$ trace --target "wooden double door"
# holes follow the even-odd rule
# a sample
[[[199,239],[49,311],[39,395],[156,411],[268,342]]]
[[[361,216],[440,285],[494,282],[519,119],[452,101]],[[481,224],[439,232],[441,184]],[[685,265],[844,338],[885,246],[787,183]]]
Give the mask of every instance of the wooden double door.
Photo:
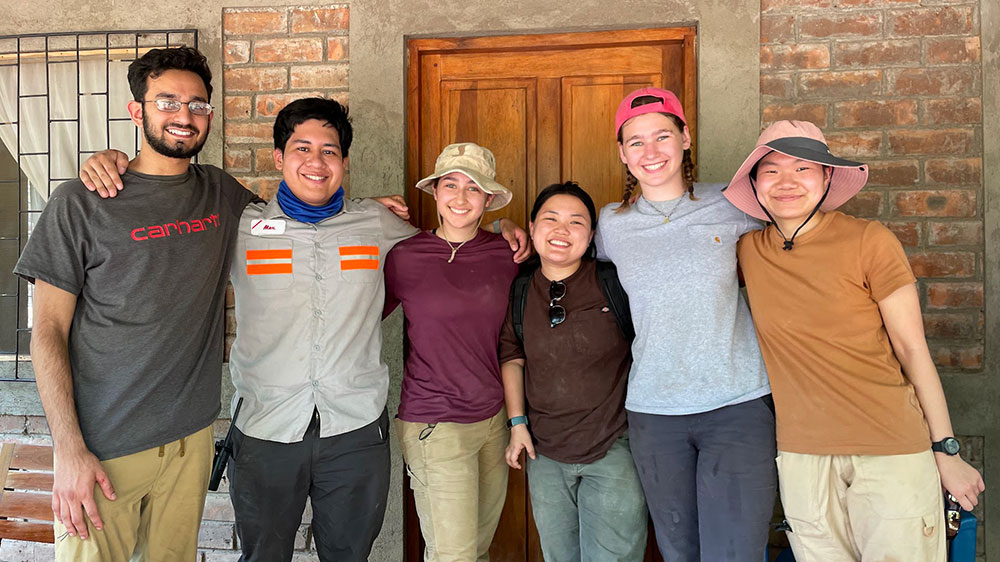
[[[534,196],[547,185],[572,180],[580,184],[594,199],[598,207],[621,198],[625,178],[615,139],[614,116],[619,101],[629,92],[648,85],[670,89],[680,97],[696,147],[697,132],[695,31],[694,27],[488,37],[413,39],[408,42],[407,110],[407,173],[409,206],[417,226],[430,229],[438,225],[433,199],[412,187],[421,178],[433,172],[435,159],[446,144],[472,141],[491,149],[497,158],[497,181],[513,191],[513,200],[506,208],[485,215],[483,224],[504,216],[526,227]],[[490,552],[492,562],[542,562],[542,557],[531,511],[524,471],[511,470],[505,508]],[[408,482],[405,490],[404,553],[408,562],[422,561],[422,542]],[[645,559],[660,560],[654,545]]]

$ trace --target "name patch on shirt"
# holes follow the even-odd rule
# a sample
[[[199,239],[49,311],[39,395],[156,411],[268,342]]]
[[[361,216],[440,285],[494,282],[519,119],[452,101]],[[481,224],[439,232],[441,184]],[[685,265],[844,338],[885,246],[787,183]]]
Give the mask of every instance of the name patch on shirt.
[[[379,247],[367,245],[352,245],[350,246],[339,246],[339,253],[341,260],[341,271],[356,270],[377,270],[379,267]]]
[[[284,233],[285,229],[285,220],[268,220],[260,219],[252,222],[250,231],[252,235],[256,236],[279,235]]]
[[[247,275],[291,274],[293,272],[292,265],[292,249],[267,249],[263,250],[246,250]]]

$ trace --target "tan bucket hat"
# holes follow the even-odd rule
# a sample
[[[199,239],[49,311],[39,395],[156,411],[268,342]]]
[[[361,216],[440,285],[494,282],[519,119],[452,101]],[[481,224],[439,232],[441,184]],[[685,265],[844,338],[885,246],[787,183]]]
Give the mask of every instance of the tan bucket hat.
[[[496,182],[496,166],[494,154],[488,149],[471,142],[447,145],[436,160],[434,173],[418,181],[415,187],[433,195],[434,180],[450,173],[457,172],[463,173],[473,180],[483,191],[494,196],[490,204],[486,206],[486,211],[492,211],[503,208],[512,201],[512,193],[505,187]]]
[[[760,136],[754,149],[739,168],[724,192],[725,197],[735,206],[747,214],[763,221],[770,221],[758,200],[749,174],[762,158],[773,151],[833,168],[829,189],[820,207],[822,211],[834,210],[849,200],[863,188],[868,178],[868,165],[839,158],[832,155],[820,129],[810,121],[777,121],[765,129]]]

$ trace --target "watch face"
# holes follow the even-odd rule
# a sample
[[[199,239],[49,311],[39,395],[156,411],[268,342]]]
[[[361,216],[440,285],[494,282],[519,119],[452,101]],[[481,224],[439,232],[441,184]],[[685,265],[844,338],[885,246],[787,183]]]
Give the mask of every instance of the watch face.
[[[958,453],[960,449],[960,445],[958,440],[954,438],[948,438],[943,441],[943,447],[945,452],[949,455],[954,455]]]

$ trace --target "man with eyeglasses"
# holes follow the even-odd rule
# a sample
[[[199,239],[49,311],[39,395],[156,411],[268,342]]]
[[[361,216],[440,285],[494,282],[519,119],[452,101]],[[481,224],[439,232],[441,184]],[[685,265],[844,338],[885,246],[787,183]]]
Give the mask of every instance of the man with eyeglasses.
[[[134,100],[128,103],[129,116],[143,130],[142,149],[121,178],[127,189],[108,201],[93,196],[80,180],[65,183],[52,193],[14,271],[35,285],[31,350],[37,384],[53,440],[55,470],[52,505],[54,513],[57,561],[194,560],[213,450],[212,424],[220,410],[220,377],[223,354],[226,281],[242,210],[255,196],[217,167],[190,164],[190,159],[202,149],[212,121],[211,74],[204,56],[192,48],[153,49],[130,65],[128,77]]]

